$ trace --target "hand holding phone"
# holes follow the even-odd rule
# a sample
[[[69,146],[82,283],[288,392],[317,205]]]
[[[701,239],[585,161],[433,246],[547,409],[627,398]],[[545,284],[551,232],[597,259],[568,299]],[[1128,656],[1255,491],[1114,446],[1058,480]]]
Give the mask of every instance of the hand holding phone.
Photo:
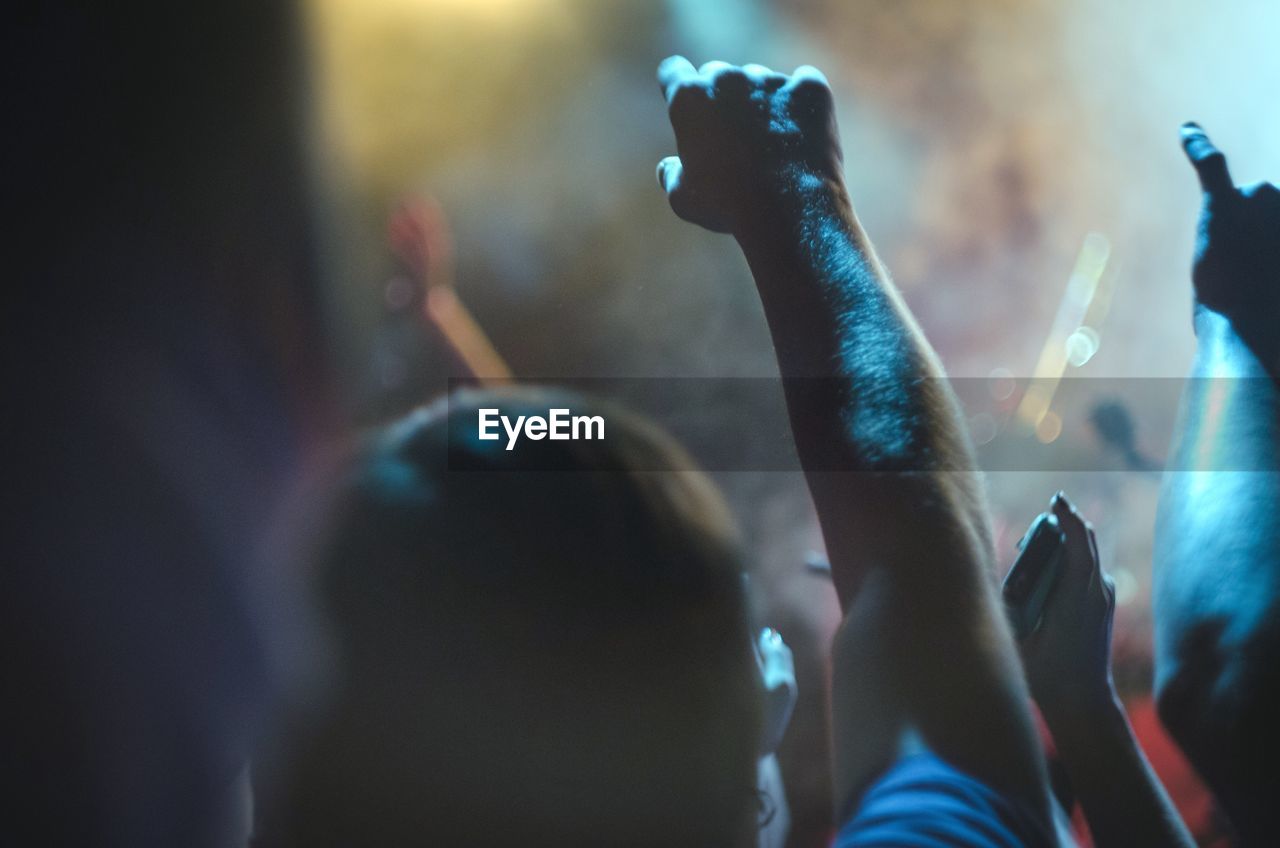
[[[1065,538],[1056,516],[1043,512],[1034,521],[1018,545],[1020,553],[1004,580],[1002,591],[1008,617],[1016,638],[1020,641],[1031,635],[1039,626],[1045,605],[1061,570]]]

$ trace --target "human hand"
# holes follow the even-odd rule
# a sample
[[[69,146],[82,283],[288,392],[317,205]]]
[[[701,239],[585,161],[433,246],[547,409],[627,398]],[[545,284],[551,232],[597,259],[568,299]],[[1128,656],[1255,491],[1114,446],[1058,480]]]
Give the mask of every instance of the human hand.
[[[765,719],[760,742],[761,756],[775,752],[788,726],[797,696],[797,685],[792,651],[785,643],[778,632],[770,628],[764,628],[756,639],[754,647],[765,703],[763,714]]]
[[[1032,694],[1051,727],[1062,718],[1086,717],[1114,703],[1110,664],[1110,650],[1115,598],[1114,582],[1101,571],[1094,531],[1061,492],[1051,502],[1051,511],[1056,516],[1065,537],[1064,557],[1060,575],[1046,603],[1039,628],[1022,643],[1023,664]]]
[[[713,60],[696,69],[685,57],[673,56],[659,64],[658,79],[667,101],[669,116],[675,133],[678,155],[661,160],[657,177],[678,217],[714,231],[737,234],[753,214],[783,198],[792,197],[808,185],[840,183],[842,158],[831,90],[821,71],[804,65],[788,76],[753,63],[739,67]]]
[[[1280,323],[1280,190],[1270,182],[1261,182],[1242,187],[1235,186],[1228,170],[1226,158],[1197,124],[1187,123],[1182,126],[1182,145],[1200,179],[1203,195],[1193,267],[1193,280],[1198,303],[1245,325],[1271,328],[1265,335],[1273,337]],[[1265,339],[1271,346],[1276,344],[1274,338]]]

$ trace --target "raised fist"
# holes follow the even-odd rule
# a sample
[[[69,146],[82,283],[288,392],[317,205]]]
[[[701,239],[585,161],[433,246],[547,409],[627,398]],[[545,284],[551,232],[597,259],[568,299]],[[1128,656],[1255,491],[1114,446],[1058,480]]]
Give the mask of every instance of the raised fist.
[[[677,216],[716,232],[738,232],[746,220],[764,206],[798,196],[805,187],[841,181],[841,153],[830,87],[820,70],[804,65],[789,76],[752,63],[741,67],[713,60],[696,69],[683,57],[673,56],[660,63],[657,76],[668,104],[678,155],[661,160],[657,175]]]

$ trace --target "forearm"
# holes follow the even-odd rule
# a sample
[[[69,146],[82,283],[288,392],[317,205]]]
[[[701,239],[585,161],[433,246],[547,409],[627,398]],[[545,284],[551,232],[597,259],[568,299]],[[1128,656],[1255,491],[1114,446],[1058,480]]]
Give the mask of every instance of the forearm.
[[[881,265],[840,183],[808,177],[794,180],[777,202],[762,204],[738,239],[756,280],[771,329],[782,377],[795,387],[813,390],[793,397],[802,426],[797,436],[802,457],[821,470],[904,471],[954,470],[968,466],[967,451],[949,409],[939,410],[936,402],[942,370]],[[835,440],[817,439],[818,434],[836,436]]]
[[[1048,711],[1045,715],[1061,760],[1084,812],[1095,844],[1102,846],[1154,845],[1167,846],[1191,846],[1195,843],[1137,742],[1122,705],[1114,695],[1105,702],[1091,706],[1070,708],[1059,704],[1059,712]]]
[[[982,497],[959,413],[936,359],[876,257],[839,184],[810,182],[769,210],[762,210],[749,231],[738,234],[759,288],[774,341],[796,443],[818,513],[846,619],[833,656],[837,804],[848,803],[892,754],[883,743],[908,730],[955,765],[1039,805],[1040,760],[1014,652],[990,584],[991,549]]]
[[[899,532],[903,521],[931,526],[962,548],[951,551],[950,562],[987,564],[991,548],[972,458],[957,406],[936,358],[886,274],[839,183],[808,178],[791,187],[777,203],[763,204],[738,238],[756,280],[774,342],[797,448],[827,534],[838,589],[845,604],[872,560],[842,556],[841,540],[856,536],[860,551],[875,550],[879,536]],[[831,534],[831,527],[860,517],[862,524]],[[937,561],[926,564],[933,570],[946,565]]]
[[[1182,415],[1174,441],[1171,468],[1176,471],[1219,470],[1280,471],[1280,385],[1270,377],[1262,360],[1239,331],[1236,323],[1209,309],[1198,307],[1194,318],[1197,340],[1197,352],[1183,401]]]
[[[1198,349],[1191,379],[1187,383],[1169,466],[1164,479],[1157,517],[1154,581],[1157,683],[1163,686],[1193,658],[1186,655],[1202,641],[1189,638],[1200,623],[1215,620],[1231,621],[1230,631],[1214,634],[1224,644],[1198,646],[1205,657],[1239,655],[1240,640],[1266,626],[1280,597],[1280,389],[1226,319],[1206,309],[1196,315]]]
[[[1199,771],[1208,778],[1230,809],[1241,795],[1260,794],[1250,769],[1267,774],[1258,737],[1273,723],[1261,705],[1276,684],[1280,653],[1280,444],[1280,389],[1230,322],[1216,313],[1201,309],[1196,316],[1198,347],[1194,369],[1185,391],[1179,423],[1157,514],[1153,580],[1157,695],[1162,719]]]

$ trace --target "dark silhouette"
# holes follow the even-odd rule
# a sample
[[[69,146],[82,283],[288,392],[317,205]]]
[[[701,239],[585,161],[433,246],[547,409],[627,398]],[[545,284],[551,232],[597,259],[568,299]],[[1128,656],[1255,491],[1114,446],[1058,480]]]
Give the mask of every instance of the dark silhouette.
[[[1277,352],[1280,346],[1280,190],[1269,183],[1235,188],[1223,155],[1196,124],[1186,124],[1182,130],[1184,147],[1199,176],[1204,194],[1193,269],[1195,330],[1199,343],[1163,485],[1157,521],[1153,592],[1157,705],[1166,726],[1217,795],[1245,845],[1271,845],[1280,822],[1275,799],[1280,796],[1280,727],[1274,719],[1275,698],[1280,691],[1280,391]]]
[[[320,609],[328,623],[334,671],[330,700],[286,755],[279,793],[268,805],[263,845],[744,845],[754,841],[758,813],[774,806],[755,792],[762,703],[736,535],[724,504],[706,476],[688,470],[691,461],[666,435],[634,417],[563,392],[508,389],[458,392],[375,436],[355,460],[318,547]],[[505,415],[545,414],[552,406],[605,418],[606,438],[592,441],[527,441],[509,452],[503,442],[476,440],[478,409],[499,407]]]
[[[6,306],[0,312],[7,351],[6,549],[0,575],[0,642],[6,675],[5,814],[0,819],[0,842],[6,845],[195,846],[243,844],[247,831],[247,765],[273,691],[272,626],[259,612],[281,608],[260,555],[272,519],[323,415],[325,371],[313,284],[300,114],[306,101],[290,3],[232,0],[212,4],[44,2],[14,10],[5,26],[5,194],[13,213],[6,224]]]

